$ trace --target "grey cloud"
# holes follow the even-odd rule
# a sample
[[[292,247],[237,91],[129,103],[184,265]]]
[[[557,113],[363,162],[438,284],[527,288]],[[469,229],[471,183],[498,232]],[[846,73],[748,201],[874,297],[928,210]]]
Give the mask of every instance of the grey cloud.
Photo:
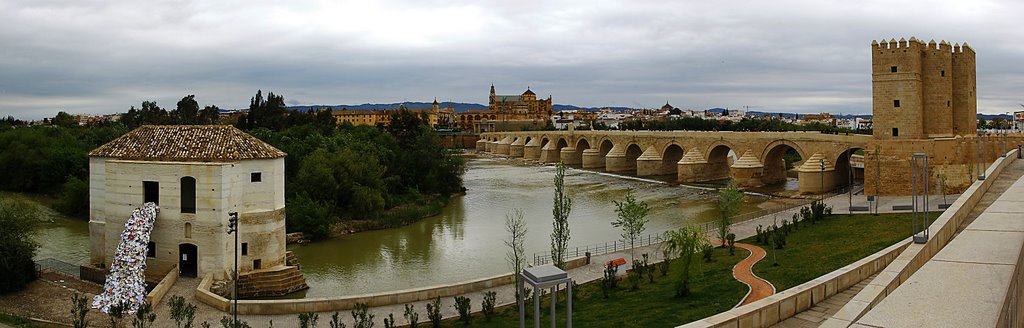
[[[66,1],[5,1],[0,4],[0,115],[33,118],[52,116],[58,109],[78,113],[113,113],[150,99],[169,107],[184,95],[195,94],[200,103],[229,108],[245,107],[258,88],[284,95],[289,104],[323,104],[439,100],[485,103],[488,85],[493,82],[501,93],[519,93],[529,86],[541,96],[552,95],[556,103],[596,106],[658,107],[666,101],[683,108],[761,106],[766,110],[870,113],[870,43],[872,39],[910,37],[970,43],[978,52],[979,110],[999,113],[1017,105],[1023,70],[1017,63],[1024,49],[1017,41],[1024,35],[1012,15],[1024,8],[1014,2],[925,2],[896,5],[882,1],[850,2],[745,1],[735,2],[642,1],[618,2],[571,1],[538,3],[528,7],[517,1],[414,2],[388,1],[362,3],[247,1],[170,1],[142,2],[118,1],[100,2]]]

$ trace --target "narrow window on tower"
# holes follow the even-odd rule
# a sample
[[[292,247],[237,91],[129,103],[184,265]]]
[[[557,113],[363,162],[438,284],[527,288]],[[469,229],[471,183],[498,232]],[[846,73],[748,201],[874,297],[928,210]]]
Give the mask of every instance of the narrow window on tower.
[[[945,76],[945,71],[943,70],[941,71],[940,72],[940,76],[943,77]]]
[[[898,128],[892,128],[892,135],[893,137],[897,137],[899,134]]]
[[[897,71],[897,66],[891,66],[891,71],[892,73],[896,73]]]
[[[900,100],[894,100],[894,106],[895,108],[899,108],[900,106]]]
[[[947,107],[950,107],[951,102],[949,101],[947,101]]]

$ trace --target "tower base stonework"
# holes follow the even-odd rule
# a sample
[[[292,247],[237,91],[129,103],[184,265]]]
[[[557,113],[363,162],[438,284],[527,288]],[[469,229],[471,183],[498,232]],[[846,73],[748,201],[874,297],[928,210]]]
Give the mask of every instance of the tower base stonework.
[[[983,169],[987,168],[996,159],[1006,152],[1016,148],[1024,140],[1020,133],[1004,136],[958,136],[950,138],[906,140],[874,140],[869,142],[865,150],[865,195],[908,195],[913,188],[910,173],[911,158],[914,153],[924,153],[929,155],[929,193],[936,194],[946,193],[951,194],[960,193],[967,189],[978,177],[979,171],[979,142],[984,143],[982,155]]]

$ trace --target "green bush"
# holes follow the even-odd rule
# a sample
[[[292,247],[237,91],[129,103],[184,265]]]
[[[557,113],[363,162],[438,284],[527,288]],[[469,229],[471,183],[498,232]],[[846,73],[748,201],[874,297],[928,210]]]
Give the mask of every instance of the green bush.
[[[440,312],[441,308],[441,301],[439,296],[426,305],[428,318],[431,322],[433,328],[439,328],[441,325],[442,316]]]
[[[481,306],[482,311],[487,321],[491,320],[495,313],[496,292],[492,291],[489,291],[485,293]]]
[[[468,297],[460,296],[454,297],[455,304],[453,305],[459,314],[459,320],[463,322],[467,327],[470,323],[471,301]]]
[[[28,204],[22,201],[6,199],[0,199],[0,227],[4,227],[0,231],[0,295],[22,289],[30,282],[36,279],[35,265],[32,259],[38,246],[31,238],[34,228],[38,222],[37,212]]]

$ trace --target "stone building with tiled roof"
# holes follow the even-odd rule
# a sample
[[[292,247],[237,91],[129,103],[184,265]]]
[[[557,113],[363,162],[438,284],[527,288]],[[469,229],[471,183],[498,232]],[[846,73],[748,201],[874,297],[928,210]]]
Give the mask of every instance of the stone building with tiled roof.
[[[126,220],[134,209],[147,202],[155,202],[161,207],[151,236],[146,263],[146,276],[162,276],[171,270],[177,270],[181,277],[203,277],[209,275],[214,279],[226,279],[234,267],[234,236],[227,234],[229,212],[237,212],[239,217],[238,254],[240,282],[246,282],[269,271],[276,277],[289,277],[271,285],[249,284],[255,286],[250,290],[239,290],[241,296],[281,294],[307,287],[296,266],[289,266],[285,245],[284,152],[234,127],[221,125],[187,126],[142,126],[90,152],[90,257],[92,266],[102,268],[110,264]]]
[[[522,95],[500,95],[496,94],[494,86],[491,85],[487,110],[479,110],[469,111],[457,114],[459,127],[463,130],[480,132],[499,131],[516,131],[526,129],[537,129],[544,128],[553,113],[553,105],[551,95],[546,99],[538,99],[535,93],[528,88]]]

